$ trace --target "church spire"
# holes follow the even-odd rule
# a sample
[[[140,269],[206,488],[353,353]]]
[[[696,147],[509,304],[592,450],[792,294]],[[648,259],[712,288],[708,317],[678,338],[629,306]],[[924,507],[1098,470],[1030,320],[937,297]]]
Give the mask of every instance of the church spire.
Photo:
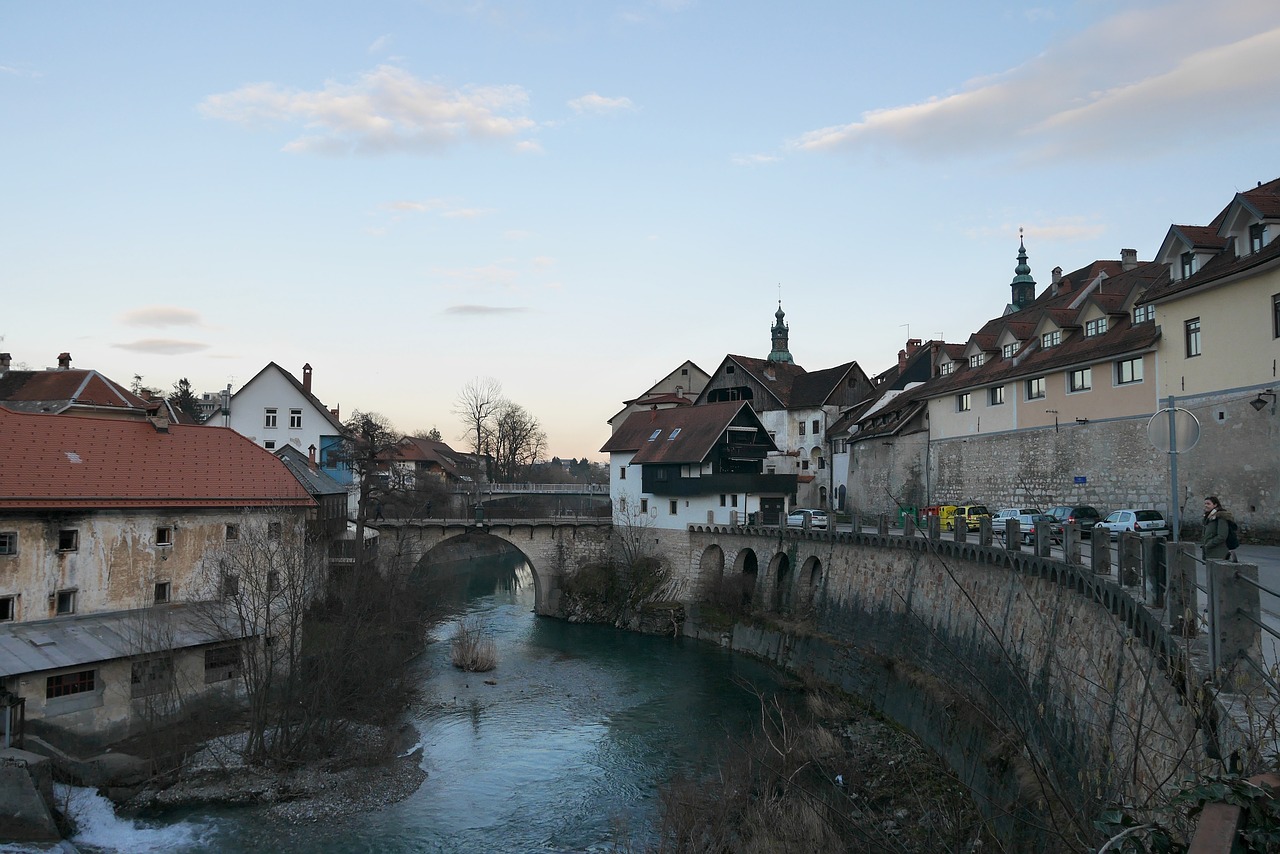
[[[1021,227],[1019,231],[1020,243],[1018,257],[1018,264],[1015,268],[1015,276],[1011,282],[1011,303],[1015,310],[1021,310],[1034,301],[1036,283],[1031,274],[1031,268],[1027,262],[1028,258],[1022,234]]]
[[[771,329],[772,349],[768,357],[768,361],[775,362],[793,363],[793,358],[788,349],[789,327],[784,321],[785,313],[781,307],[781,302],[779,299],[777,311],[775,313],[776,322]]]

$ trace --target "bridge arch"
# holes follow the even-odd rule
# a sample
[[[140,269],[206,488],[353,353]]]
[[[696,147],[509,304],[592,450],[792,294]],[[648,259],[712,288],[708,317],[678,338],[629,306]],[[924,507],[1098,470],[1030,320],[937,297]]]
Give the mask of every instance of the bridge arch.
[[[755,550],[748,547],[740,550],[735,560],[734,567],[735,576],[742,579],[742,592],[744,604],[750,603],[754,597],[755,590],[758,583],[759,563]]]
[[[723,549],[719,545],[711,544],[704,549],[698,561],[697,576],[700,583],[704,585],[713,584],[720,581],[724,577],[725,558]]]
[[[810,555],[804,561],[798,574],[797,582],[800,586],[799,594],[797,600],[807,616],[819,606],[818,595],[822,587],[823,573],[822,561],[816,555]]]
[[[786,614],[790,611],[793,576],[790,558],[786,552],[778,552],[771,561],[768,578],[773,580],[771,603],[771,609],[778,614]]]

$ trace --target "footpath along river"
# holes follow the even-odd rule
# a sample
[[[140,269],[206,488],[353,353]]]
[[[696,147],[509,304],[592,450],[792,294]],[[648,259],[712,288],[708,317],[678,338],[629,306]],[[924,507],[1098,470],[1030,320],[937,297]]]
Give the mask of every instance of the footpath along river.
[[[492,558],[470,563],[471,579],[459,619],[478,621],[497,644],[498,668],[486,674],[464,673],[450,666],[449,644],[457,619],[439,625],[432,633],[437,640],[412,664],[419,695],[405,716],[419,734],[421,764],[428,776],[420,788],[403,801],[354,817],[301,825],[278,823],[259,808],[189,810],[143,821],[116,817],[106,802],[89,792],[79,792],[72,809],[82,829],[72,841],[84,852],[433,852],[574,852],[611,850],[620,839],[639,841],[659,810],[658,787],[677,771],[706,766],[727,735],[742,739],[755,727],[760,703],[747,685],[774,694],[782,679],[767,665],[708,645],[681,639],[653,637],[535,617],[529,567],[508,558]]]

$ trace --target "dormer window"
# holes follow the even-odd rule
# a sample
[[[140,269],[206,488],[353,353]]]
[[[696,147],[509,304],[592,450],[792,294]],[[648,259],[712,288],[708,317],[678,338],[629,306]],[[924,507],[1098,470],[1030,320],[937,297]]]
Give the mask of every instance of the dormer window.
[[[1108,328],[1108,322],[1106,317],[1091,320],[1086,322],[1085,327],[1085,333],[1086,337],[1091,337],[1105,333]]]
[[[662,432],[661,428],[653,431],[647,441],[651,442],[655,441],[661,434]]]
[[[1003,345],[1001,352],[1004,358],[1014,358],[1018,348],[1018,343],[1016,341]]]
[[[980,353],[969,356],[968,363],[969,368],[976,368],[983,365],[985,358],[985,354]]]
[[[1181,255],[1181,269],[1182,273],[1181,278],[1186,279],[1192,276],[1196,271],[1196,253],[1188,251]]]
[[[1249,231],[1250,249],[1250,253],[1255,253],[1260,251],[1266,244],[1267,225],[1263,223],[1258,223],[1250,226]]]
[[[945,362],[940,367],[940,375],[948,375],[954,372],[956,367],[955,362]]]
[[[1143,306],[1136,306],[1133,311],[1133,321],[1134,325],[1155,319],[1154,305],[1145,305]]]
[[[1054,330],[1052,331],[1043,333],[1042,338],[1042,347],[1047,348],[1057,347],[1061,342],[1061,330]]]
[[[668,441],[674,440],[680,433],[682,428],[677,427],[673,429],[668,437]]]

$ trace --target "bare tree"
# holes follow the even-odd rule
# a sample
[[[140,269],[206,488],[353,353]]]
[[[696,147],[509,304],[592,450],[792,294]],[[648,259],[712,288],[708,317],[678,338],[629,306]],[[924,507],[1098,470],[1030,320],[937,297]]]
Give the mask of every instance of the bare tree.
[[[476,377],[469,381],[460,391],[455,401],[452,412],[460,418],[465,428],[462,438],[470,443],[473,453],[483,456],[491,454],[491,442],[494,417],[507,401],[503,395],[501,384],[496,379]]]
[[[365,557],[363,546],[366,525],[369,521],[376,520],[383,502],[388,499],[392,490],[388,469],[396,455],[399,437],[389,419],[378,413],[355,410],[344,423],[344,437],[337,456],[351,468],[358,493],[355,537],[358,569],[362,568]]]
[[[518,480],[523,471],[537,461],[545,451],[547,437],[536,417],[517,404],[507,401],[497,412],[493,420],[493,454],[495,473],[498,478],[508,482]]]

